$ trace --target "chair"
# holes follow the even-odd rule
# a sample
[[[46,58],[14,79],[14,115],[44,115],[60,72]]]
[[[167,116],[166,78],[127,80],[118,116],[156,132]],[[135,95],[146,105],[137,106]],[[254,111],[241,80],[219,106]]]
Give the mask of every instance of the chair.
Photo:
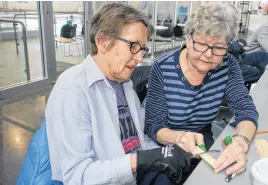
[[[52,180],[52,174],[51,170],[49,152],[47,136],[46,127],[46,121],[43,121],[43,122],[40,128],[34,135],[30,143],[26,157],[24,161],[20,172],[17,180],[16,185],[63,185],[62,182]]]
[[[151,68],[153,66],[149,65],[147,66],[137,66],[134,70],[132,74],[130,79],[133,81],[133,88],[135,91],[136,92],[141,104],[142,104],[147,94],[147,86],[150,74]]]
[[[176,25],[173,29],[173,32],[174,38],[171,38],[175,41],[177,41],[181,42],[181,48],[182,46],[182,45],[185,40],[185,36],[183,30],[181,26]]]
[[[168,23],[169,22],[164,22],[164,24],[159,26],[161,26],[161,28],[163,27],[164,28],[164,27],[167,29],[160,29],[159,30],[156,26],[156,35],[166,38],[169,38],[173,36],[173,28],[172,24]]]
[[[58,43],[60,44],[62,56],[65,56],[66,58],[65,48],[65,44],[68,43],[69,43],[69,55],[66,57],[71,56],[70,51],[70,44],[74,42],[76,42],[77,47],[79,55],[80,53],[77,40],[76,37],[76,32],[77,24],[74,24],[72,27],[72,31],[71,29],[70,34],[71,35],[67,36],[71,38],[65,38],[67,37],[60,36],[56,38],[55,39],[56,44],[56,48],[58,47]]]
[[[85,26],[84,25],[82,26],[81,35],[77,35],[76,38],[76,39],[80,40],[81,47],[82,49],[82,53],[83,51],[83,45],[82,41],[86,40],[85,39]]]
[[[172,23],[168,23],[168,20],[165,20],[163,24],[156,26],[156,35],[162,37],[161,39],[155,39],[156,42],[160,42],[164,43],[164,52],[166,52],[171,44],[172,44],[172,40],[170,39],[173,35],[173,28]],[[170,38],[168,39],[162,39],[164,38]]]

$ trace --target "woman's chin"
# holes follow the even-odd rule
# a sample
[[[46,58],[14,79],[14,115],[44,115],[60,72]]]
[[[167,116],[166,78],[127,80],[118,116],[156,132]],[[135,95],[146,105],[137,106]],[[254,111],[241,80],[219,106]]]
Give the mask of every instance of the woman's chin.
[[[206,66],[202,65],[204,66],[199,66],[197,69],[200,73],[205,74],[211,70],[212,68],[211,64],[210,66]]]

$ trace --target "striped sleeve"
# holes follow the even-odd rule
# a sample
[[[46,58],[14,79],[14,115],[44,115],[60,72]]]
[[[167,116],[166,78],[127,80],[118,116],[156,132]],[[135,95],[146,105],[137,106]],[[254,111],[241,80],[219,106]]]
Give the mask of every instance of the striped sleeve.
[[[258,113],[251,97],[249,94],[244,82],[240,68],[238,63],[234,57],[230,55],[231,59],[229,61],[229,78],[227,84],[225,93],[225,97],[229,105],[230,110],[232,111],[235,116],[235,121],[230,125],[235,126],[242,121],[252,121],[256,126],[257,128],[258,118]]]
[[[145,133],[153,140],[157,143],[156,139],[156,135],[159,130],[163,128],[168,128],[167,125],[167,118],[168,112],[167,101],[165,96],[163,80],[163,76],[160,68],[157,62],[154,62],[151,72],[148,85],[148,89],[147,94],[145,108]]]

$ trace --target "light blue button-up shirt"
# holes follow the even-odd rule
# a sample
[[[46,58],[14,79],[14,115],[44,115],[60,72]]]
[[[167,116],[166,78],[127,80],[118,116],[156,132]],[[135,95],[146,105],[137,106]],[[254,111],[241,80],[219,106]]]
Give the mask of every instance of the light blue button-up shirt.
[[[50,95],[46,109],[47,131],[51,166],[52,170],[52,179],[60,181],[67,185],[117,184],[136,184],[136,181],[132,173],[130,159],[130,155],[125,154],[121,141],[117,104],[115,92],[91,56],[88,56],[82,63],[71,68],[62,73],[58,79]],[[132,87],[132,83],[130,80],[122,84],[132,118],[136,127],[142,150],[154,147],[156,146],[146,137],[144,137],[144,109],[140,107],[140,103]]]

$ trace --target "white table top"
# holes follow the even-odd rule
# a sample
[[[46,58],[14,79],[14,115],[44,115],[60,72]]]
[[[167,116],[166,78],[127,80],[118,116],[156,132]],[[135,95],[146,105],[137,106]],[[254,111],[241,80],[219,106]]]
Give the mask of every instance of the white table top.
[[[218,174],[214,174],[214,173],[211,167],[207,165],[204,161],[201,161],[194,171],[187,180],[184,184],[187,185],[196,185],[200,184],[211,185],[224,185],[228,184],[232,185],[251,185],[252,177],[250,170],[254,162],[260,159],[256,151],[255,143],[255,139],[264,139],[268,140],[268,134],[261,134],[256,136],[253,140],[247,156],[248,161],[246,170],[241,174],[235,176],[229,183],[225,181],[226,174],[224,170]],[[259,115],[259,122],[258,130],[268,130],[268,69],[266,71],[253,89],[251,95],[257,108]],[[227,126],[223,131],[219,137],[215,142],[211,149],[218,149],[222,151],[223,147],[221,142],[222,138],[226,136],[235,134],[235,130],[232,126]],[[212,156],[216,159],[217,155],[213,154]]]

